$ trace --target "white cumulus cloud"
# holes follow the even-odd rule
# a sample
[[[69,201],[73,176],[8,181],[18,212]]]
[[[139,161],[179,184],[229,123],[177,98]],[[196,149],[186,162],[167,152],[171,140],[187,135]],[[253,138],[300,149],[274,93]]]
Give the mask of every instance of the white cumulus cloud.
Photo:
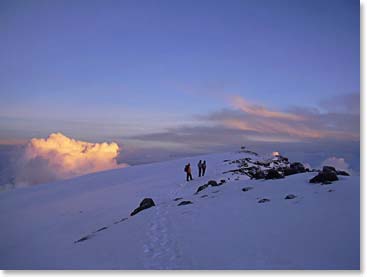
[[[322,165],[323,166],[332,166],[336,168],[337,170],[341,170],[350,171],[349,165],[345,160],[344,158],[339,158],[332,156],[334,157],[330,157],[323,162]]]
[[[31,184],[42,183],[76,176],[99,171],[117,168],[126,166],[126,164],[118,164],[116,160],[121,148],[115,142],[92,143],[73,139],[66,136],[61,133],[53,133],[47,138],[34,138],[29,141],[26,146],[23,154],[17,165],[18,171],[15,180],[17,184]]]

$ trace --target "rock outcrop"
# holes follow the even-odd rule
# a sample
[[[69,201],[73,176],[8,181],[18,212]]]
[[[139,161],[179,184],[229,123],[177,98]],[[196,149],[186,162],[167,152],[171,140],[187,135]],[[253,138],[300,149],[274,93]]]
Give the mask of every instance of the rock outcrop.
[[[319,172],[316,176],[309,180],[310,183],[314,183],[331,184],[329,183],[335,181],[339,180],[337,176],[337,172],[334,167],[328,166],[324,166],[321,172]]]
[[[278,170],[271,168],[273,169],[269,169],[266,174],[265,179],[277,179],[284,178],[284,177],[281,173],[280,174]]]

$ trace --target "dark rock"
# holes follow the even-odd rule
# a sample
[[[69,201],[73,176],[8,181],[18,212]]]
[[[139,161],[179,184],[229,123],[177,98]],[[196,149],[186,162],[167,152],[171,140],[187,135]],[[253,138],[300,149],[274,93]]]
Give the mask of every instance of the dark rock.
[[[201,198],[205,198],[209,196],[207,195],[202,195]]]
[[[283,174],[282,176],[277,170],[273,169],[269,169],[265,177],[265,179],[276,179],[283,178]]]
[[[241,190],[245,192],[246,192],[253,189],[253,187],[245,187]]]
[[[299,173],[296,169],[292,168],[285,167],[283,171],[285,177],[286,176],[293,175]]]
[[[190,201],[183,201],[179,203],[178,206],[189,205],[190,204],[194,204]]]
[[[328,192],[334,192],[336,190],[330,189],[329,188]]]
[[[182,197],[177,197],[179,198],[175,198],[174,201],[177,201],[183,199]]]
[[[248,169],[248,176],[252,179],[264,179],[265,177],[265,173],[263,171],[256,167],[251,167],[249,168]]]
[[[350,175],[348,172],[340,170],[338,170],[337,173],[337,175],[347,176],[351,176]]]
[[[304,165],[302,163],[298,162],[295,162],[290,164],[290,168],[297,170],[299,172],[304,172],[306,171]]]
[[[102,231],[108,229],[108,227],[103,227],[99,229],[94,232],[94,233]]]
[[[287,176],[300,173],[303,173],[307,171],[302,163],[298,162],[293,162],[295,163],[291,163],[289,167],[285,167],[283,170],[284,174],[284,176]]]
[[[219,185],[215,180],[211,180],[209,181],[208,181],[207,185],[210,186],[219,186]]]
[[[81,238],[78,240],[74,241],[74,243],[77,243],[85,241],[91,238],[93,236],[89,235],[86,235],[88,236],[85,236]]]
[[[320,173],[308,181],[311,183],[324,183],[326,181],[332,182],[333,181],[337,181],[338,179],[336,172],[330,171],[324,172],[326,171],[321,171],[323,172],[318,172]]]
[[[128,219],[129,218],[123,218],[119,220],[114,222],[114,224],[117,224],[124,221]]]
[[[208,186],[208,184],[204,184],[204,185],[199,186],[196,192],[197,193],[207,188]]]
[[[328,185],[332,184],[332,182],[327,180],[324,181],[320,184],[323,185]]]
[[[287,199],[287,200],[296,198],[296,196],[292,194],[290,194],[286,196],[285,199]]]
[[[253,163],[260,166],[270,167],[268,166],[270,166],[270,162],[265,162],[257,161]]]
[[[270,202],[270,200],[266,198],[262,198],[264,199],[261,199],[257,202],[260,203]]]
[[[226,180],[225,179],[221,179],[220,182],[220,184],[222,184],[226,183]]]
[[[134,210],[130,215],[131,216],[133,216],[143,210],[155,206],[155,205],[154,201],[150,198],[146,198],[140,203],[139,207]]]
[[[322,172],[329,173],[327,172],[332,172],[337,173],[336,169],[334,167],[330,166],[323,166]]]

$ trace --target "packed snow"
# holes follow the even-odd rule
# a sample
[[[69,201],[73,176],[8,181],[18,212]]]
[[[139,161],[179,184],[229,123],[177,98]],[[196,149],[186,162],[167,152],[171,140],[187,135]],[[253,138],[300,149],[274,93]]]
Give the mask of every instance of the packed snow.
[[[327,185],[308,183],[318,172],[300,173],[273,180],[251,180],[247,175],[228,172],[237,168],[238,164],[230,161],[247,158],[253,161],[264,159],[251,152],[242,151],[184,158],[172,161],[135,166],[96,173],[58,182],[16,189],[0,193],[0,269],[360,269],[360,198],[359,175],[339,176],[339,180]],[[153,198],[155,205],[132,216],[130,214],[144,198]],[[196,164],[200,160],[207,160],[207,171],[205,177],[198,178]],[[194,181],[186,182],[183,167],[188,161],[192,165]],[[208,186],[196,194],[197,189],[211,180],[226,180],[221,186]],[[183,201],[192,201],[186,205],[178,205]]]

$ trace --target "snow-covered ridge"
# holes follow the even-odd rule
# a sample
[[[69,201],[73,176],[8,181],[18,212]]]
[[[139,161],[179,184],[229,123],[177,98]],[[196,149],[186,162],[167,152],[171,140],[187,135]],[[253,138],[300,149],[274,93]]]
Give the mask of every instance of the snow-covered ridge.
[[[237,153],[221,153],[108,171],[84,176],[60,182],[0,193],[0,221],[2,233],[0,241],[0,269],[256,269],[359,269],[359,176],[338,176],[338,181],[324,185],[308,183],[317,173],[294,165],[284,157],[263,157],[250,152],[241,151]],[[199,159],[208,161],[207,175],[198,179],[195,166]],[[144,198],[151,198],[156,205],[129,216]],[[193,165],[194,180],[186,183],[183,168],[188,161]],[[270,171],[275,169],[281,177],[267,178]],[[289,169],[303,171],[287,175],[283,174]],[[263,178],[257,178],[257,172],[264,172]]]

